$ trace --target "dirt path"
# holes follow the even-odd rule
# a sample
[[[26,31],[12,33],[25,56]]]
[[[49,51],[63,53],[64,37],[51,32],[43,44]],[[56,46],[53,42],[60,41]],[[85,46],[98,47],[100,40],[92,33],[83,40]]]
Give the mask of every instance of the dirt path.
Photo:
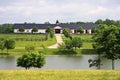
[[[62,44],[63,42],[62,38],[62,34],[55,34],[55,35],[57,42],[57,43],[53,45],[48,47],[49,48],[58,48],[58,44]]]

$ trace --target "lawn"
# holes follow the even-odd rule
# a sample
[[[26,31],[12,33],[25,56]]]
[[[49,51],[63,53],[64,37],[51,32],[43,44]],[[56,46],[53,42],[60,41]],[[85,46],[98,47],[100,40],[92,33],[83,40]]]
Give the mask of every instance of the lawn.
[[[9,39],[7,38],[16,39],[21,38],[28,39],[26,38],[33,39],[33,41],[19,40],[14,41],[16,42],[15,49],[13,49],[9,50],[9,54],[22,54],[26,53],[25,48],[25,46],[29,46],[32,45],[36,48],[35,49],[36,52],[41,51],[49,55],[57,54],[55,53],[59,50],[57,49],[47,49],[48,48],[47,47],[52,45],[56,43],[56,38],[54,37],[53,39],[49,37],[48,40],[44,41],[46,40],[40,41],[34,41],[34,39],[38,39],[43,38],[46,36],[42,34],[0,34],[0,38]],[[92,52],[91,52],[92,46],[92,42],[87,41],[89,42],[83,41],[83,45],[80,50],[78,49],[76,50],[78,54],[82,54],[83,51],[86,55],[87,51],[86,53],[85,51],[87,48],[88,54],[91,53],[94,53],[92,49]],[[81,36],[82,39],[87,40],[87,39],[91,39],[92,35],[73,35],[76,36]],[[5,53],[7,52],[6,49],[2,52]],[[67,39],[67,37],[66,39],[63,35],[63,40]],[[45,49],[42,48],[47,48]],[[81,50],[82,49],[84,50]]]
[[[120,71],[118,70],[1,70],[0,73],[0,80],[120,80]]]
[[[49,36],[48,40],[42,40],[45,39],[45,35],[43,34],[0,34],[0,39],[14,39],[16,43],[16,48],[19,49],[17,48],[22,48],[22,49],[26,46],[30,45],[34,45],[36,47],[41,47],[42,46],[47,47],[56,43],[56,38],[54,37],[55,38],[50,38]]]

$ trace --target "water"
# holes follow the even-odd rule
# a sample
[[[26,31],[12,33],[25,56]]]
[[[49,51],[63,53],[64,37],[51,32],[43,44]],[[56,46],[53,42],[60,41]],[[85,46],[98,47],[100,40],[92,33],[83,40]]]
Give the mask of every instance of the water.
[[[67,70],[74,69],[80,69],[85,70],[98,69],[95,67],[89,68],[88,58],[89,59],[97,59],[97,56],[95,55],[90,55],[74,56],[63,56],[60,55],[56,56],[46,56],[46,64],[40,69],[69,69]],[[16,62],[16,58],[17,60],[18,56],[12,56],[0,55],[0,70],[9,70],[20,69],[25,69],[23,68],[15,66],[17,65]],[[105,59],[107,58],[102,58],[102,62],[100,62],[104,65],[101,66],[101,69],[111,69],[111,60]],[[115,69],[120,70],[120,60],[116,60],[115,63]],[[31,68],[34,69],[36,68]]]

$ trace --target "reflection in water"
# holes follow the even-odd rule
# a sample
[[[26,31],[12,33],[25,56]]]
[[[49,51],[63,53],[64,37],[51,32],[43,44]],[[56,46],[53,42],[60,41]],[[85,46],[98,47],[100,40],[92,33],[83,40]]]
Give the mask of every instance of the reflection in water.
[[[88,69],[86,70],[93,69],[98,69],[95,67],[89,68],[88,58],[89,59],[97,59],[97,56],[95,55],[91,55],[75,56],[63,56],[60,55],[56,56],[46,56],[46,63],[44,67],[41,68],[44,69]],[[18,56],[11,56],[1,55],[0,58],[0,69],[6,70],[7,69],[23,69],[25,68],[16,67],[17,63],[16,65],[16,58],[17,60]],[[111,69],[111,60],[109,60],[105,58],[101,58],[102,61],[100,62],[104,65],[101,66],[101,69]],[[116,60],[115,63],[115,69],[120,69],[120,60]],[[33,67],[32,69],[34,69]]]

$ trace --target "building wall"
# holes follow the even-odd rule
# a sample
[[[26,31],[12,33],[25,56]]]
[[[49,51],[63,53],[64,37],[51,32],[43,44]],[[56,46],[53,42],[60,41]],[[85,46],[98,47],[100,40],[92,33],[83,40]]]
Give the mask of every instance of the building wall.
[[[38,29],[38,32],[33,32],[36,33],[45,33],[46,29]],[[32,33],[32,29],[25,29],[25,31],[21,33]],[[14,33],[20,33],[22,32],[19,32],[19,29],[14,29]]]
[[[38,33],[46,33],[46,29],[38,29]]]
[[[76,33],[74,31],[76,30],[72,29],[71,28],[71,33]]]

